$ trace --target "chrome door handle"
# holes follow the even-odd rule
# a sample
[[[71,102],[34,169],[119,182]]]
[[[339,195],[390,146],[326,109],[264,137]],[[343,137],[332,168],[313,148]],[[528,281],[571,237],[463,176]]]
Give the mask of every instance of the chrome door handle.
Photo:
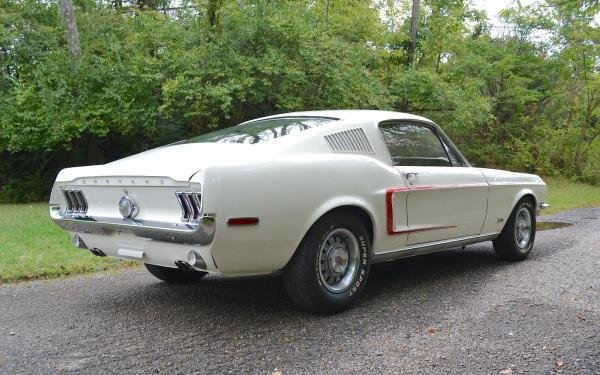
[[[417,172],[403,172],[402,174],[405,179],[410,179],[418,176],[419,173]]]

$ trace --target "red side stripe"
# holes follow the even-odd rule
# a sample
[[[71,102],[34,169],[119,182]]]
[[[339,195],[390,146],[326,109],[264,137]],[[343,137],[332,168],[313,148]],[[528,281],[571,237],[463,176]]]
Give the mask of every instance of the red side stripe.
[[[457,226],[434,226],[409,230],[395,231],[394,228],[393,201],[393,194],[397,192],[406,191],[432,190],[445,189],[467,188],[474,187],[489,187],[488,183],[472,183],[470,184],[460,184],[438,185],[421,185],[406,187],[402,187],[390,188],[386,190],[386,205],[387,227],[388,235],[402,234],[406,234],[427,231],[445,229],[454,228]]]
[[[406,191],[410,189],[407,187],[398,187],[396,188],[391,188],[386,190],[386,205],[387,227],[387,231],[389,235],[400,234],[401,232],[394,231],[394,226],[393,203],[393,194],[397,192]]]
[[[472,183],[470,184],[459,184],[437,185],[421,185],[413,186],[409,187],[409,190],[417,190],[415,191],[422,190],[427,190],[450,189],[462,188],[479,187],[486,187],[490,186],[486,183]]]

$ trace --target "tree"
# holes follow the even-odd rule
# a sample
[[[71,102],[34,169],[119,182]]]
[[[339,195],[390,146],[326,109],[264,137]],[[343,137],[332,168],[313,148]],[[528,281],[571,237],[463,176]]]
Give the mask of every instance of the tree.
[[[69,50],[74,59],[79,59],[81,56],[81,49],[78,30],[75,17],[73,1],[71,0],[60,0],[60,5],[65,25],[65,33],[68,45]]]
[[[409,66],[413,66],[415,62],[415,55],[417,40],[417,33],[419,20],[420,0],[412,0],[411,16],[410,39],[410,46],[408,62]]]
[[[514,5],[501,13],[509,33],[497,35],[483,13],[464,0],[424,0],[413,2],[394,0],[212,0],[171,2],[167,0],[115,1],[78,0],[75,18],[72,0],[57,2],[37,0],[0,0],[0,177],[0,200],[34,200],[44,198],[57,171],[66,166],[101,163],[163,144],[201,134],[259,116],[294,110],[337,108],[397,109],[423,115],[441,124],[471,161],[478,165],[535,172],[600,183],[600,31],[593,19],[600,10],[600,2],[588,0],[548,0],[540,7]]]

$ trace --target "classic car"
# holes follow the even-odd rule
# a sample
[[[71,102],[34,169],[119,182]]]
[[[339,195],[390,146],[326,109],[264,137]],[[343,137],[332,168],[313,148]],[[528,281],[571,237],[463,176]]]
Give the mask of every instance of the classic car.
[[[438,125],[425,118],[405,113],[363,110],[341,110],[288,113],[261,118],[148,151],[106,164],[63,169],[57,176],[50,198],[50,214],[55,223],[70,233],[76,247],[90,250],[93,254],[143,262],[150,273],[167,283],[195,282],[207,274],[231,276],[256,275],[280,272],[289,297],[300,307],[311,312],[336,312],[349,308],[365,287],[371,264],[491,240],[499,258],[510,261],[524,260],[532,249],[536,233],[536,216],[546,205],[547,188],[542,179],[536,175],[473,167]]]

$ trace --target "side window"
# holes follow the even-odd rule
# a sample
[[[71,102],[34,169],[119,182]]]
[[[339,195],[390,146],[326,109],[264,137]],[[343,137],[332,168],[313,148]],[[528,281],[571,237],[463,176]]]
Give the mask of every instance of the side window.
[[[389,150],[394,166],[450,166],[452,165],[445,147],[435,132],[430,128],[424,125],[408,123],[395,123],[383,123],[379,125],[380,130],[384,140]]]
[[[459,167],[463,167],[467,166],[467,165],[452,146],[446,143],[446,141],[442,140],[445,149],[453,166]]]

